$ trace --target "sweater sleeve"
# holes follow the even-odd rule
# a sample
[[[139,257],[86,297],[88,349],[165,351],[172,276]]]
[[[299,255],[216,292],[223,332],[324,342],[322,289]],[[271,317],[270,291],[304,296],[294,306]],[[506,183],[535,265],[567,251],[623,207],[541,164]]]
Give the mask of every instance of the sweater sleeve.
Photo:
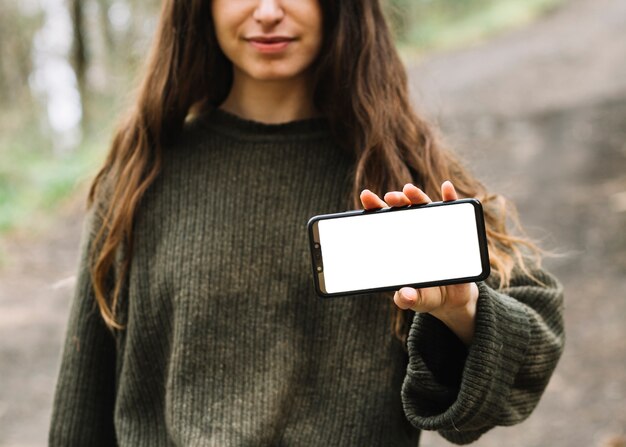
[[[458,444],[468,444],[496,425],[512,425],[525,419],[537,404],[562,353],[564,342],[562,314],[563,287],[553,276],[544,270],[536,268],[531,273],[544,284],[539,284],[520,272],[513,276],[509,287],[498,290],[483,282],[478,283],[479,291],[474,339],[467,349],[444,324],[429,314],[416,314],[407,339],[409,362],[402,390],[402,400],[406,416],[415,427],[425,430],[436,430],[449,441]]]
[[[94,205],[88,212],[84,220],[80,246],[80,257],[76,283],[55,392],[49,436],[50,447],[65,446],[112,446],[116,445],[113,421],[115,383],[115,339],[103,322],[96,303],[88,268],[88,251],[97,231]]]

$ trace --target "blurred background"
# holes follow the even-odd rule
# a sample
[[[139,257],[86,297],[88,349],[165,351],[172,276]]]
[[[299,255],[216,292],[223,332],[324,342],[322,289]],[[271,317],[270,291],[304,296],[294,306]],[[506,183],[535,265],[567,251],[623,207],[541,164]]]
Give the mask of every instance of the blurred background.
[[[475,444],[483,446],[626,446],[626,0],[384,0],[408,72],[416,108],[437,124],[450,144],[489,188],[502,193],[516,203],[526,231],[545,248],[559,255],[545,259],[545,265],[565,283],[567,344],[563,357],[536,411],[519,427],[493,429]],[[59,359],[77,267],[79,241],[88,184],[104,159],[116,120],[132,101],[134,86],[155,28],[160,2],[156,0],[0,0],[0,446],[45,446]],[[422,446],[448,446],[436,433],[424,433]]]

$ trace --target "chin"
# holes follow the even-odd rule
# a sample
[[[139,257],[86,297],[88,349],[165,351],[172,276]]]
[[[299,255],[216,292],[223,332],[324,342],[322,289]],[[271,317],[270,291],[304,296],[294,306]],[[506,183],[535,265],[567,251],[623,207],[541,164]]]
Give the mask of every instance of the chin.
[[[297,74],[290,74],[272,73],[264,74],[256,76],[253,76],[255,80],[266,82],[274,82],[287,81],[295,79],[298,77]]]
[[[295,79],[300,77],[305,76],[305,70],[301,70],[293,67],[280,67],[275,66],[271,67],[259,67],[247,72],[248,76],[256,80],[268,82],[275,81],[286,81]]]

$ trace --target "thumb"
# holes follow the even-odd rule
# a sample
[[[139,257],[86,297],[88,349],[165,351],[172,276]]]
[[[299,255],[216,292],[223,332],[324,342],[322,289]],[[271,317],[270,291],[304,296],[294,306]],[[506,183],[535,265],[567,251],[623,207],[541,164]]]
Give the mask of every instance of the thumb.
[[[410,309],[416,312],[424,313],[429,312],[441,305],[441,290],[437,287],[433,287],[417,289],[409,287],[403,287],[394,294],[394,301],[397,306],[403,310]]]
[[[399,308],[403,310],[416,308],[421,300],[418,290],[413,288],[408,287],[404,287],[394,293],[394,302]]]

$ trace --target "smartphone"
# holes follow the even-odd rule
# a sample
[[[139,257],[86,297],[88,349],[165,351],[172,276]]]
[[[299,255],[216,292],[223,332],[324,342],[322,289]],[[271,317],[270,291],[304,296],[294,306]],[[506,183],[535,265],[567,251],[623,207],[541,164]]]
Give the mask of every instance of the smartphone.
[[[318,295],[327,297],[393,290],[406,286],[417,288],[478,281],[486,279],[490,273],[490,266],[482,205],[477,199],[460,199],[454,201],[386,208],[375,210],[363,210],[314,216],[307,222],[315,288]]]

